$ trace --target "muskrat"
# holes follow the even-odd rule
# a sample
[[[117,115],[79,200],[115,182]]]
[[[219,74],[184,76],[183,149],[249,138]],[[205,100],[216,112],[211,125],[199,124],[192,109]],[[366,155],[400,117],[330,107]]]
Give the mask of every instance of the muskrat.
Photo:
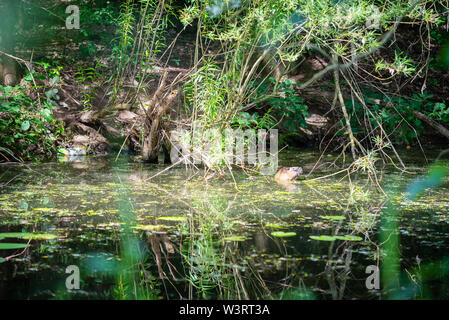
[[[283,167],[278,170],[274,177],[277,182],[288,182],[294,180],[298,177],[303,173],[303,169],[300,167]]]

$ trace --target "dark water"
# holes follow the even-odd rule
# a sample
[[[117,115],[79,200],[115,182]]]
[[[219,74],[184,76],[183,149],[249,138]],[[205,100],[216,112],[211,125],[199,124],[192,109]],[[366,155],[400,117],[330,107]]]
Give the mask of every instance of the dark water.
[[[26,249],[1,249],[0,255],[0,299],[118,299],[123,298],[190,299],[374,299],[394,297],[436,299],[449,297],[445,258],[449,255],[449,215],[448,178],[437,188],[425,190],[417,200],[407,200],[404,192],[410,183],[427,172],[424,157],[404,154],[410,173],[402,173],[390,165],[377,161],[378,183],[391,197],[398,214],[395,218],[398,224],[399,244],[399,266],[397,286],[394,291],[367,289],[365,282],[369,275],[365,271],[369,265],[382,266],[379,232],[384,227],[381,223],[386,198],[379,189],[373,176],[362,172],[352,174],[350,180],[344,173],[313,181],[301,180],[290,186],[280,186],[271,177],[255,175],[251,177],[236,169],[232,175],[204,180],[204,173],[179,166],[152,177],[166,167],[162,165],[142,165],[122,156],[116,163],[113,157],[92,157],[80,162],[56,162],[23,166],[0,166],[0,234],[15,232],[40,233],[31,238],[4,237],[0,242],[30,244]],[[303,166],[305,173],[309,173],[319,157],[318,152],[290,151],[282,154],[281,165]],[[333,156],[325,157],[307,179],[338,172],[342,164]],[[76,265],[80,271],[80,290],[66,289],[66,267]]]

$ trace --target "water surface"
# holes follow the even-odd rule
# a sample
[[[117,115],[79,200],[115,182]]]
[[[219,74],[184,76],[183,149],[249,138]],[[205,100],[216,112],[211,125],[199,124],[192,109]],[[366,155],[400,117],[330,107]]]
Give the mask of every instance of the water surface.
[[[377,299],[386,297],[380,290],[366,288],[366,266],[379,264],[379,230],[385,199],[372,176],[362,172],[353,174],[349,180],[344,173],[313,181],[301,180],[290,186],[280,186],[270,176],[248,175],[240,170],[234,170],[232,176],[204,178],[204,172],[178,166],[153,177],[167,166],[137,164],[124,155],[117,160],[112,156],[89,157],[83,161],[0,166],[0,233],[35,232],[41,235],[30,239],[4,238],[0,243],[29,243],[29,248],[0,250],[0,271],[0,299],[116,299],[121,298],[188,299]],[[402,173],[392,166],[377,162],[379,183],[386,192],[392,195],[393,203],[397,209],[400,240],[400,265],[405,283],[416,283],[398,290],[407,298],[449,298],[448,278],[443,267],[425,282],[407,275],[429,263],[442,261],[447,255],[449,243],[449,206],[447,178],[440,188],[425,191],[416,201],[407,200],[404,193],[408,184],[427,173],[424,157],[405,154],[404,159],[410,173]],[[296,150],[282,153],[280,165],[302,166],[308,174],[321,154],[316,152]],[[326,156],[306,180],[341,171],[341,162],[331,155]],[[81,283],[79,290],[67,290],[65,282],[68,276],[65,272],[68,265],[79,266]],[[326,236],[338,237],[331,242]]]

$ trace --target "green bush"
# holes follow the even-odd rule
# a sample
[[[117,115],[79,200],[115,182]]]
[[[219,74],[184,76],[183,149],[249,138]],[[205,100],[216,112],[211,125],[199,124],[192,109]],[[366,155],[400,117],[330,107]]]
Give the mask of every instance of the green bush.
[[[422,122],[414,113],[414,111],[419,111],[434,119],[443,123],[449,122],[449,111],[444,103],[432,101],[433,96],[429,94],[415,94],[411,97],[398,96],[392,96],[379,93],[374,93],[370,90],[364,91],[364,103],[369,110],[366,110],[363,104],[357,101],[353,102],[349,100],[345,104],[349,111],[355,113],[356,117],[353,117],[353,123],[351,123],[355,133],[365,133],[363,128],[371,128],[364,123],[357,123],[355,119],[367,118],[370,123],[371,127],[375,129],[381,127],[393,137],[396,143],[403,143],[410,144],[424,132],[424,127]]]
[[[294,131],[301,127],[306,127],[307,125],[305,118],[309,116],[308,107],[303,103],[304,99],[296,94],[294,89],[297,84],[295,81],[290,79],[277,83],[273,76],[260,83],[254,81],[252,85],[256,90],[256,94],[251,98],[252,102],[259,100],[264,101],[258,105],[268,104],[270,107],[269,111],[272,121],[269,123],[275,125],[281,119],[279,126],[289,131]],[[268,97],[265,100],[264,97]]]
[[[47,100],[42,102],[41,105],[26,95],[25,88],[20,86],[10,87],[0,86],[0,146],[8,149],[17,157],[24,159],[33,159],[39,157],[46,157],[50,156],[56,151],[55,142],[64,131],[62,124],[53,118],[52,111],[54,109],[53,100],[57,95],[57,89],[51,89],[46,92]]]

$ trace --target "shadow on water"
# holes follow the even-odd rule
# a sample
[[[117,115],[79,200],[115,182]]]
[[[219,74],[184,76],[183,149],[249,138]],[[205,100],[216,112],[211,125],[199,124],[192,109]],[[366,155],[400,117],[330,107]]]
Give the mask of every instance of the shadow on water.
[[[401,174],[387,167],[383,168],[383,183],[392,195],[388,206],[383,195],[371,185],[365,174],[354,175],[349,182],[338,175],[315,181],[300,180],[287,188],[276,184],[272,177],[260,176],[248,177],[241,172],[234,172],[235,183],[231,176],[204,181],[199,173],[179,166],[150,179],[165,166],[133,163],[123,156],[116,163],[113,157],[92,157],[76,162],[60,162],[0,167],[0,299],[283,299],[368,299],[391,298],[448,298],[446,256],[449,243],[448,184],[446,175],[439,176],[439,185],[429,185],[421,190],[420,197],[407,198],[407,185],[413,182],[417,175]],[[312,152],[290,152],[282,154],[281,165],[301,165],[307,173],[312,169],[319,155]],[[381,289],[367,289],[367,266],[382,266]],[[76,265],[80,271],[80,290],[66,288],[66,267]],[[335,157],[329,156],[310,178],[335,172],[340,168],[330,166]],[[415,165],[410,170],[425,176],[420,159],[409,159]],[[392,216],[386,208],[393,207],[398,214]]]

